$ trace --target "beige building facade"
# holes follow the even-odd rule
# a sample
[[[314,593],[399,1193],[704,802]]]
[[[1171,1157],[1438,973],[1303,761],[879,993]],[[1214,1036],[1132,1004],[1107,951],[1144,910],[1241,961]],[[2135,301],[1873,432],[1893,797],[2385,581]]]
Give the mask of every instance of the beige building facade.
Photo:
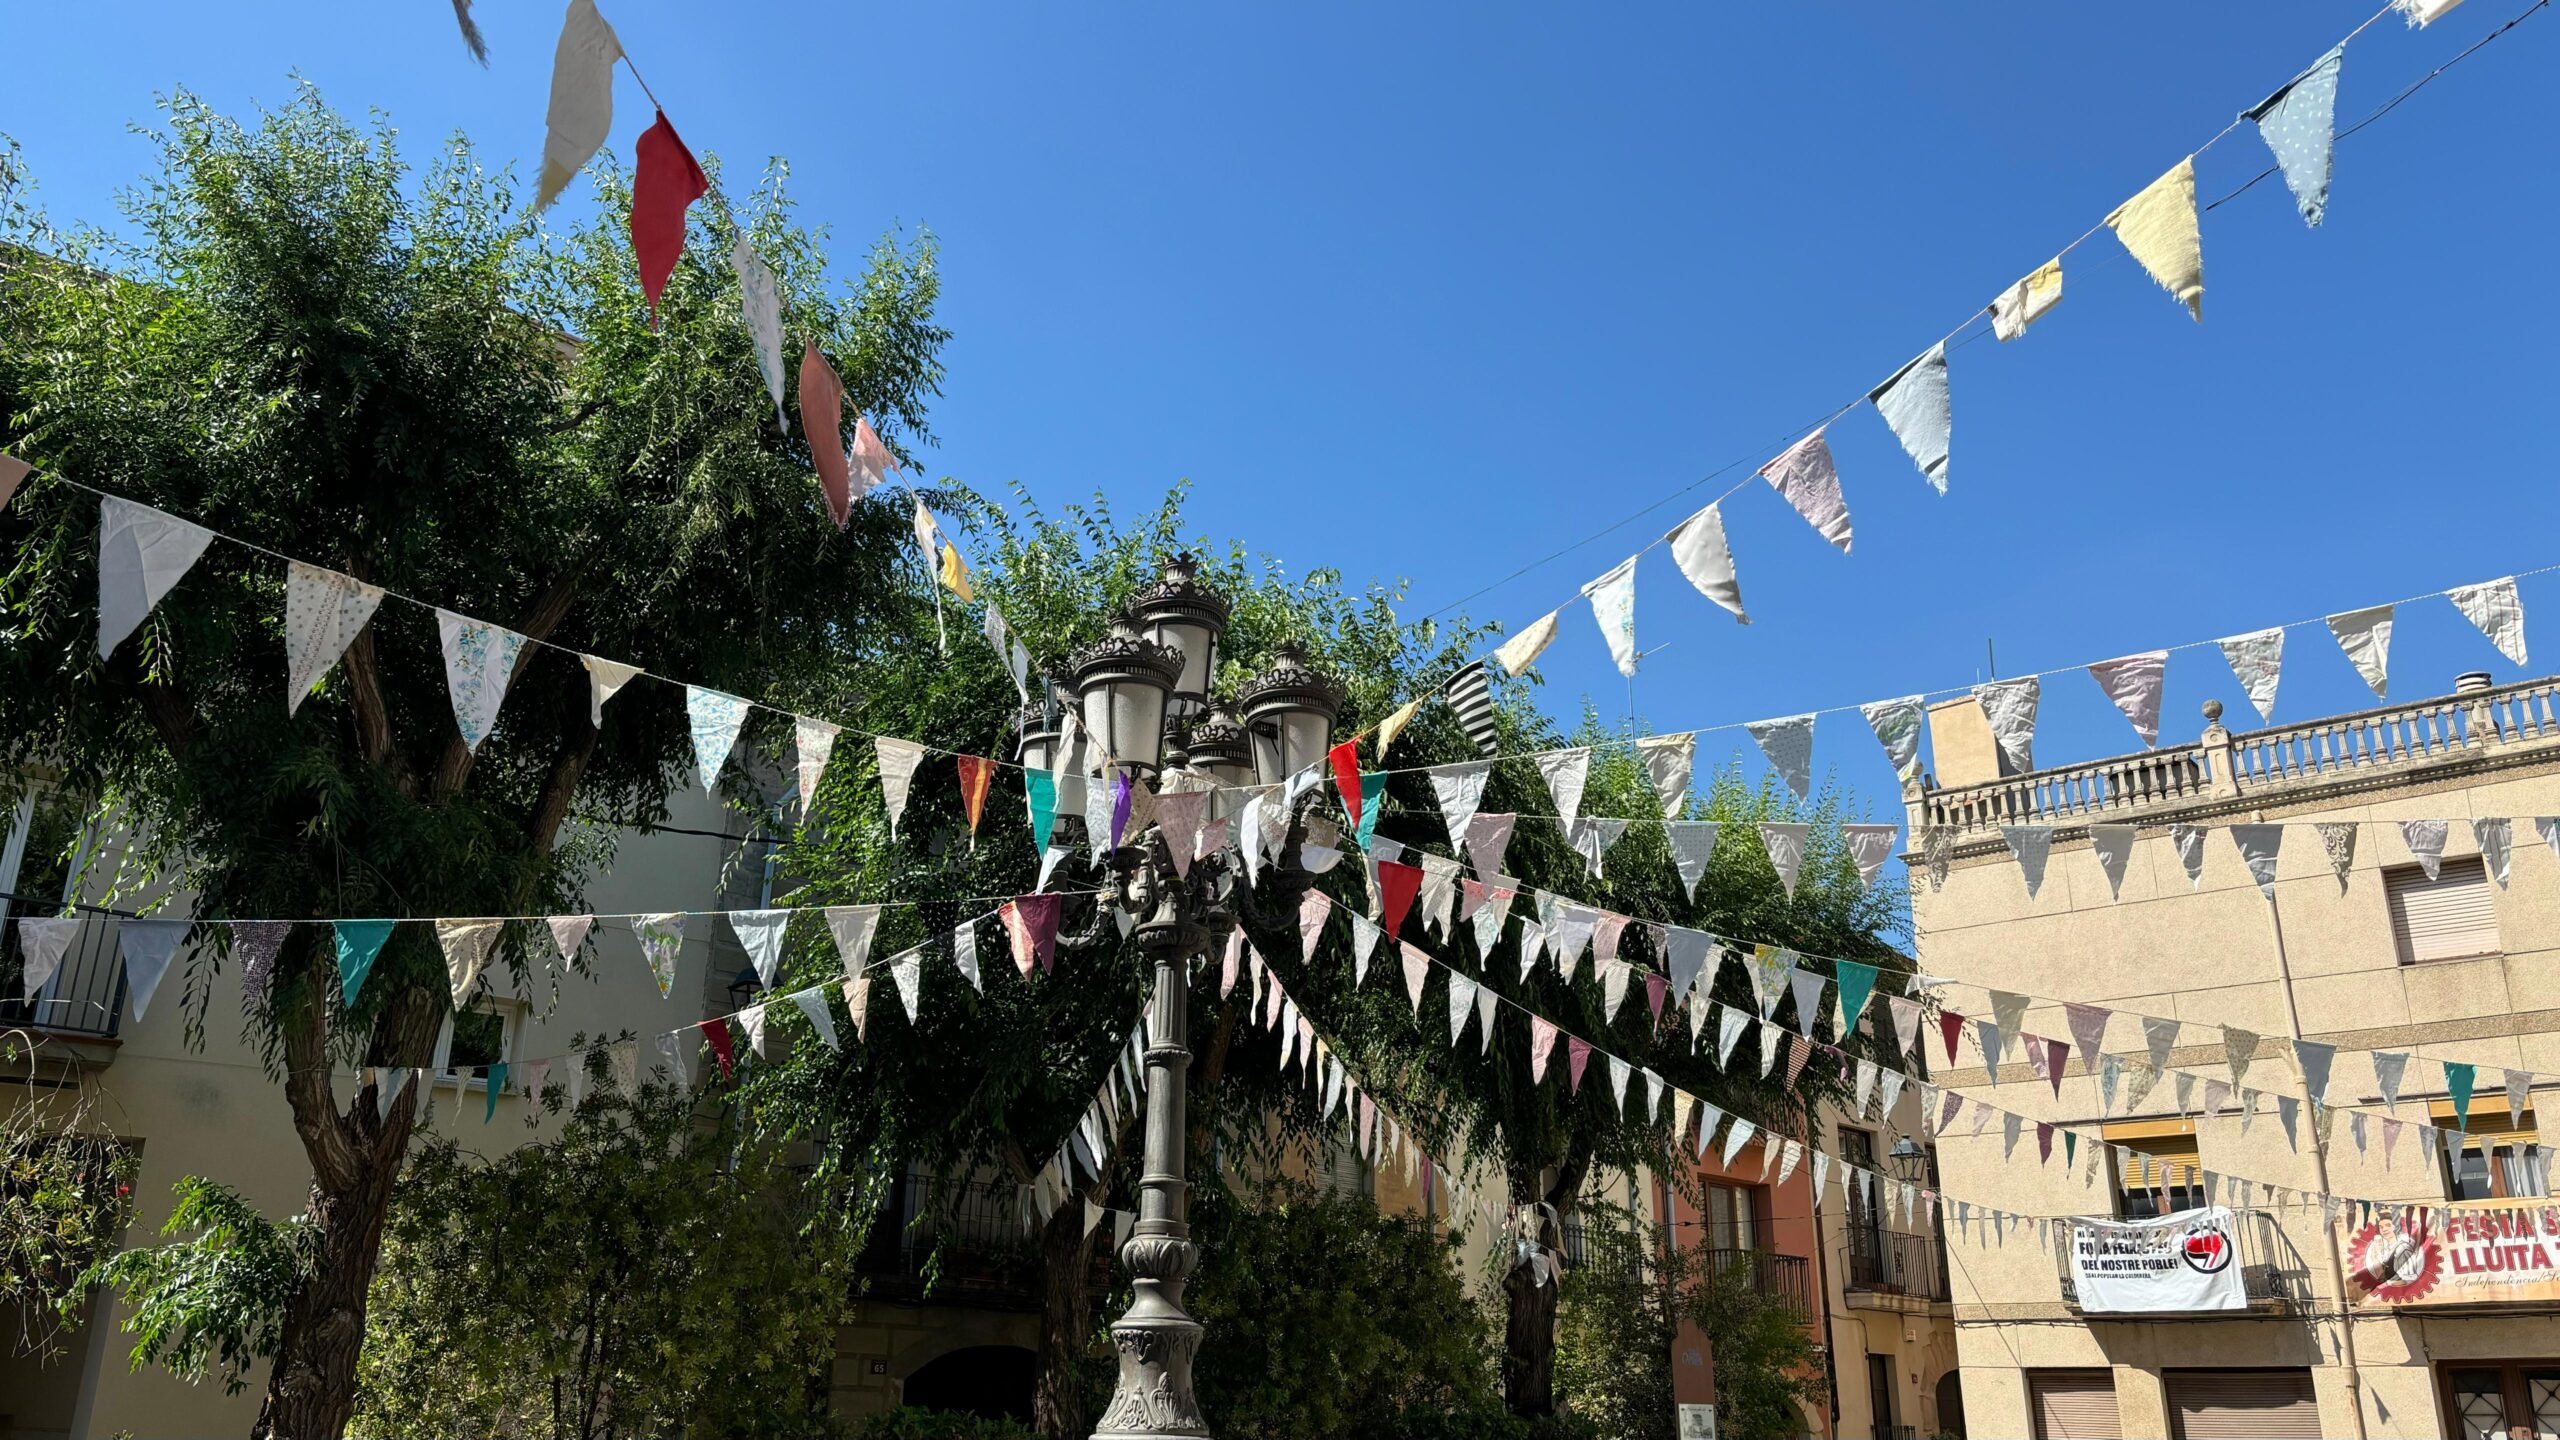
[[[2169,1069],[2228,1080],[2224,1025],[2261,1035],[2245,1083],[2268,1093],[2262,1114],[2181,1108],[2173,1078],[2110,1110],[2076,1057],[2056,1093],[2011,1052],[1995,1087],[1972,1038],[1939,1084],[2108,1142],[2039,1164],[2033,1138],[2007,1156],[2003,1132],[1958,1120],[1937,1140],[1946,1198],[2059,1220],[2137,1218],[2202,1205],[2201,1174],[2430,1209],[2440,1225],[2536,1224],[2549,1189],[2536,1099],[2556,1103],[2540,1080],[2511,1114],[2502,1071],[2560,1078],[2560,861],[2537,837],[2532,817],[2560,814],[2560,682],[2495,686],[2466,675],[2455,694],[2236,735],[2211,704],[2198,741],[2081,766],[2004,774],[1981,711],[1970,699],[1935,708],[1930,726],[1938,774],[1907,786],[1917,956],[1947,1010],[1986,1018],[1992,989],[2036,996],[2022,1023],[2028,1035],[2070,1037],[2060,999],[2110,1007],[2105,1052],[2148,1058],[2140,1015],[2180,1020]],[[2229,1236],[2246,1284],[2246,1310],[2117,1314],[2084,1307],[2068,1265],[2026,1231],[1949,1226],[1950,1292],[1969,1433],[1982,1436],[2222,1436],[2491,1437],[2560,1435],[2560,1289],[2471,1304],[2372,1293],[2354,1280],[2357,1225],[2325,1223],[2318,1205],[2242,1206]],[[2379,1143],[2384,1119],[2454,1125],[2439,1060],[2476,1063],[2480,1077],[2459,1159]],[[2326,1124],[2304,1103],[2297,1148],[2276,1119],[2274,1096],[2309,1099],[2293,1040],[2336,1045]],[[2282,824],[2271,902],[2261,893],[2228,826]],[[2031,897],[2002,826],[2054,826],[2042,887]],[[2090,825],[2137,826],[2120,897],[2114,895],[2090,839]],[[2450,821],[2441,869],[2430,878],[2404,842],[2401,820]],[[2503,886],[2468,821],[2512,817],[2515,843]],[[2375,1052],[2412,1052],[2396,1111],[2386,1107]],[[2201,876],[2191,884],[2171,827],[2203,827]],[[2357,827],[2343,879],[2331,860],[2344,821]],[[1933,843],[1947,863],[1942,884],[1927,878]]]

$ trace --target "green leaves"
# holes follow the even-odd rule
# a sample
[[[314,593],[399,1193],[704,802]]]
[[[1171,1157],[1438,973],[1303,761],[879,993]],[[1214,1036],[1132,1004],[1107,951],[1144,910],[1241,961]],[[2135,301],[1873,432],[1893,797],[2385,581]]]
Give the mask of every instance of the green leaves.
[[[131,1250],[103,1259],[82,1275],[81,1289],[100,1284],[115,1289],[132,1312],[123,1327],[137,1339],[128,1359],[134,1369],[156,1363],[187,1379],[219,1378],[227,1392],[238,1393],[252,1364],[274,1357],[281,1345],[286,1303],[306,1279],[316,1258],[313,1232],[301,1218],[273,1223],[233,1189],[195,1175],[176,1183],[177,1204],[161,1232],[168,1237],[194,1232],[167,1245]]]

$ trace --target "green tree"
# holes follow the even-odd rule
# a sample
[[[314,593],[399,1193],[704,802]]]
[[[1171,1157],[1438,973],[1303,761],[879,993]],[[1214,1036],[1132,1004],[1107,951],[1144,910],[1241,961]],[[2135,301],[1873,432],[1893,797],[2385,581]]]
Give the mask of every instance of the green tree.
[[[769,1145],[743,1132],[732,1109],[706,1120],[688,1093],[660,1084],[626,1095],[598,1078],[556,1137],[481,1161],[440,1136],[417,1148],[397,1191],[372,1299],[373,1333],[363,1355],[356,1428],[363,1432],[591,1440],[685,1430],[729,1437],[807,1437],[825,1429],[827,1371],[848,1278],[845,1251],[806,1244],[804,1212],[822,1202]]]
[[[601,833],[654,820],[692,761],[680,690],[635,684],[592,726],[581,651],[814,714],[851,712],[869,645],[931,625],[908,548],[903,500],[869,500],[841,534],[823,512],[801,428],[777,429],[725,259],[734,224],[778,273],[794,338],[814,338],[893,446],[919,441],[941,374],[934,247],[882,242],[851,286],[829,284],[822,236],[795,221],[776,165],[749,195],[709,197],[651,328],[624,237],[625,183],[607,167],[592,222],[550,233],[458,139],[413,171],[385,121],[359,129],[309,93],[245,125],[182,93],[168,104],[158,172],[129,197],[126,232],[55,232],[15,193],[5,215],[14,257],[0,273],[0,443],[40,467],[565,648],[528,650],[493,735],[474,752],[457,733],[431,616],[388,604],[295,718],[282,713],[282,565],[218,544],[112,658],[97,659],[93,610],[98,504],[88,493],[38,479],[1,515],[0,790],[46,766],[63,793],[118,807],[160,879],[194,893],[201,918],[520,914],[575,909],[581,879],[609,857],[562,841],[572,813]],[[414,1109],[336,1092],[332,1074],[349,1063],[424,1065],[448,1000],[444,967],[424,926],[401,927],[351,1010],[341,1006],[326,927],[303,925],[277,964],[270,1003],[249,1016],[310,1159],[313,1263],[283,1302],[258,1434],[334,1440],[349,1417],[368,1289]],[[186,999],[203,1024],[224,957],[205,943],[187,961]],[[520,934],[498,963],[524,965]]]

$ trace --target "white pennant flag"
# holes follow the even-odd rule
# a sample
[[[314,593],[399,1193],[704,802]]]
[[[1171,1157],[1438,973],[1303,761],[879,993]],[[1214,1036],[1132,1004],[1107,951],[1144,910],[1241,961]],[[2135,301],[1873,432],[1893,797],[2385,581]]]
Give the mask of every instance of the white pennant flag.
[[[1674,862],[1688,896],[1694,903],[1698,885],[1714,851],[1720,831],[1719,822],[1691,821],[1674,821],[1666,826]]]
[[[2441,820],[2410,820],[2400,822],[2405,844],[2412,856],[2418,860],[2430,881],[2437,880],[2449,829],[2448,822]]]
[[[2056,257],[2018,281],[1994,299],[1989,306],[1995,334],[2003,343],[2016,339],[2033,323],[2056,305],[2063,295],[2064,274],[2060,258]]]
[[[1686,807],[1694,763],[1695,732],[1645,737],[1636,742],[1637,753],[1662,805],[1665,820],[1676,819]]]
[[[1568,844],[1585,858],[1588,875],[1595,879],[1604,878],[1603,859],[1608,849],[1625,833],[1631,822],[1614,818],[1586,817],[1575,822],[1568,830]]]
[[[803,816],[807,816],[813,808],[815,793],[841,729],[825,721],[803,716],[795,716],[795,754],[798,785],[803,803]]]
[[[2279,627],[2221,639],[2218,643],[2227,661],[2263,722],[2271,723],[2280,679],[2285,631]]]
[[[1925,713],[1922,696],[1908,696],[1861,705],[1861,711],[1886,753],[1898,779],[1910,779],[1918,774],[1918,746]]]
[[[2393,606],[2384,605],[2328,616],[2326,622],[2343,650],[2377,698],[2386,698],[2388,655],[2393,625]]]
[[[612,66],[624,56],[614,31],[598,12],[593,0],[571,0],[555,53],[543,163],[539,174],[535,212],[547,209],[608,138],[612,121]]]
[[[2512,841],[2512,821],[2507,818],[2475,818],[2471,823],[2484,865],[2501,890],[2508,887]]]
[[[718,774],[732,755],[749,709],[749,702],[739,697],[691,685],[687,687],[687,706],[698,777],[706,793],[715,791]]]
[[[2278,856],[2285,828],[2282,824],[2243,824],[2230,826],[2230,834],[2252,876],[2265,897],[2272,901]]]
[[[1477,1002],[1479,986],[1473,981],[1452,971],[1450,977],[1449,1000],[1450,1043],[1454,1048],[1462,1035],[1467,1019]]]
[[[346,651],[376,611],[386,592],[347,575],[294,560],[288,562],[286,629],[288,670],[287,691],[288,715],[293,713]]]
[[[758,1056],[764,1056],[765,1004],[759,1003],[742,1008],[734,1013],[734,1018],[745,1035],[748,1049]]]
[[[469,750],[475,751],[491,731],[526,638],[506,629],[438,608],[436,612],[446,670],[457,727]]]
[[[1796,716],[1748,722],[1745,727],[1769,763],[1800,802],[1809,798],[1813,735],[1816,715],[1809,713]]]
[[[76,918],[21,918],[18,923],[22,964],[21,983],[23,995],[32,1000],[41,992],[58,969],[61,960],[71,942],[77,937],[82,921]]]
[[[1427,954],[1408,943],[1399,942],[1403,974],[1415,1018],[1418,1020],[1420,1006],[1428,975],[1429,961]]]
[[[214,536],[210,530],[132,501],[110,496],[102,498],[98,567],[98,654],[107,658],[196,563]]]
[[[1027,704],[1030,698],[1027,682],[1032,659],[1027,649],[1014,635],[996,607],[989,603],[985,612],[983,631],[991,646],[1002,660],[1022,699]]]
[[[2036,676],[2006,680],[1997,680],[1974,686],[1973,695],[1983,709],[2001,753],[2015,775],[2033,771],[2032,746],[2041,686]]]
[[[1710,504],[1666,536],[1674,562],[1701,594],[1734,615],[1740,624],[1750,623],[1739,593],[1737,574],[1717,505]]]
[[[1944,341],[1912,360],[1867,396],[1926,479],[1940,495],[1946,494],[1951,428],[1951,406]]]
[[[2204,851],[2205,831],[2202,827],[2182,824],[2171,824],[2171,839],[2193,890],[2200,887],[2205,856]]]
[[[784,369],[781,301],[776,278],[741,232],[736,234],[729,259],[740,289],[742,317],[754,344],[760,369],[775,406],[778,426],[786,435],[790,426],[784,408]]]
[[[1896,824],[1852,824],[1841,827],[1851,855],[1859,871],[1863,884],[1872,887],[1881,868],[1892,856],[1900,831]]]
[[[135,1022],[144,1020],[149,1003],[170,967],[177,946],[193,927],[194,921],[183,919],[125,919],[118,926],[118,943],[124,962]]]
[[[1491,768],[1490,760],[1430,768],[1426,773],[1438,802],[1451,840],[1455,843],[1467,837],[1470,824],[1478,811]]]
[[[1489,878],[1501,874],[1506,850],[1516,824],[1517,815],[1511,813],[1479,814],[1471,817],[1464,836],[1466,849],[1479,875]]]
[[[1591,752],[1585,747],[1544,753],[1535,757],[1536,763],[1546,781],[1560,823],[1569,833],[1579,813],[1586,781]]]
[[[2512,662],[2520,666],[2527,663],[2523,616],[2515,578],[2511,576],[2478,584],[2456,587],[2445,592],[2454,605]]]
[[[1833,458],[1822,430],[1817,430],[1763,466],[1759,472],[1821,536],[1847,554],[1851,550],[1852,526]]]
[[[1554,639],[1558,624],[1558,612],[1550,612],[1506,642],[1492,654],[1507,676],[1518,677]]]
[[[1311,966],[1325,926],[1333,909],[1332,897],[1319,890],[1311,889],[1302,896],[1299,924],[1302,941],[1302,958],[1304,963]]]
[[[589,675],[592,725],[601,729],[604,705],[632,679],[642,673],[639,667],[609,660],[591,655],[582,655],[581,660]]]
[[[2131,853],[2138,827],[2131,825],[2090,825],[2089,830],[2092,847],[2110,884],[2111,899],[2120,899],[2122,881],[2127,872]]]
[[[924,747],[909,741],[883,736],[875,741],[888,825],[892,839],[896,837],[898,823],[907,804],[912,779],[926,752]],[[1107,844],[1107,837],[1098,832],[1092,838],[1098,848]]]
[[[1794,895],[1796,881],[1804,857],[1811,826],[1804,823],[1760,822],[1758,829],[1771,863],[1791,900]]]
[[[959,923],[952,932],[953,956],[956,968],[975,990],[983,993],[983,983],[977,956],[976,923],[973,919]]]
[[[849,980],[858,980],[864,975],[876,930],[881,907],[877,905],[827,907],[823,912],[831,935],[837,945],[845,974]]]
[[[2035,897],[2045,877],[2054,827],[2038,825],[2000,826],[2004,841],[2017,861],[2030,899]]]
[[[504,927],[502,920],[445,918],[434,921],[434,931],[447,962],[453,1004],[459,1010],[469,989],[486,967],[492,950]]]
[[[1614,663],[1622,676],[1633,678],[1637,657],[1635,645],[1633,613],[1636,556],[1630,556],[1611,571],[1587,584],[1581,592],[1591,603],[1595,619],[1607,643]]]
[[[590,914],[549,916],[546,923],[563,963],[573,965],[594,925],[596,916]]]
[[[893,980],[911,1024],[916,1020],[920,990],[922,952],[920,947],[907,950],[892,958],[890,965]]]
[[[1354,988],[1365,981],[1365,975],[1376,946],[1384,933],[1380,926],[1363,915],[1355,913],[1351,916],[1354,962]]]
[[[2158,650],[2093,664],[2087,668],[2109,699],[2134,727],[2146,747],[2156,747],[2165,681],[2166,650]]]
[[[827,1001],[824,987],[812,987],[795,993],[789,997],[806,1016],[821,1042],[832,1052],[841,1048],[838,1033]]]
[[[794,912],[787,908],[728,911],[729,922],[762,985],[771,990],[778,984],[788,923]]]

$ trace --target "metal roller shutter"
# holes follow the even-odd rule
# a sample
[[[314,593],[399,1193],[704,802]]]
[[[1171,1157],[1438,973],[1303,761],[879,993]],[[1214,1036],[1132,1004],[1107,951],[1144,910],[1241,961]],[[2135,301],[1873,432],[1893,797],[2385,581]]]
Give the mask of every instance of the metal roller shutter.
[[[2029,1397],[2035,1440],[2120,1440],[2124,1433],[2120,1422],[2112,1372],[2100,1371],[2029,1371]]]
[[[2444,860],[2437,879],[2429,880],[2421,867],[2395,868],[2384,873],[2385,893],[2395,936],[2404,964],[2501,953],[2493,896],[2482,861],[2477,857]]]
[[[2306,1369],[2269,1370],[2172,1370],[2164,1373],[2173,1440],[2323,1440],[2310,1370]]]

